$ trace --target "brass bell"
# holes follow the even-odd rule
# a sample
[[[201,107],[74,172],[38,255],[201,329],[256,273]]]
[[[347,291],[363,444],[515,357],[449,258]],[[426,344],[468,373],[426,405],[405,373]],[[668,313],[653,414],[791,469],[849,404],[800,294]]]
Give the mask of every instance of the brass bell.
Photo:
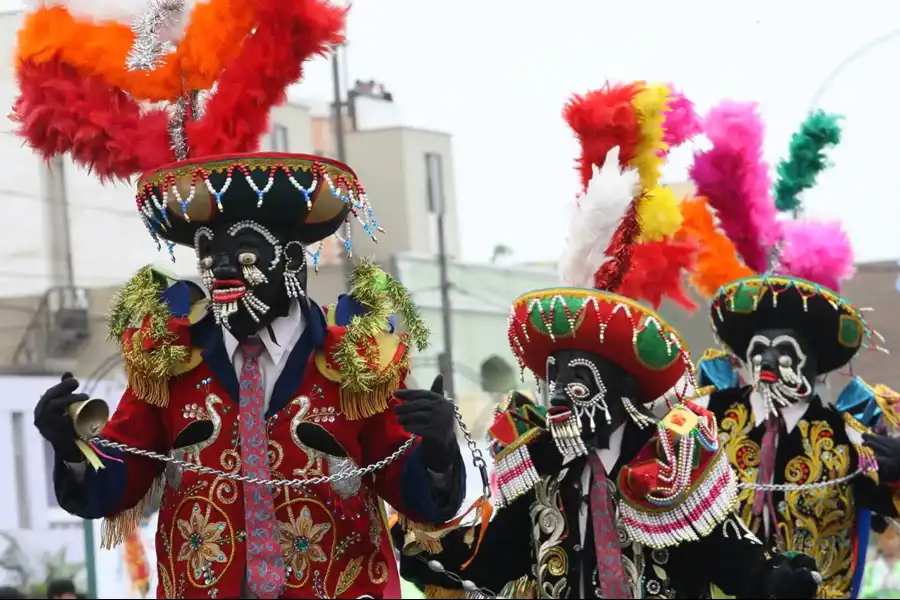
[[[110,413],[108,405],[104,400],[95,398],[84,401],[74,403],[68,406],[67,411],[73,422],[75,431],[78,436],[85,439],[89,439],[98,436],[110,418]]]

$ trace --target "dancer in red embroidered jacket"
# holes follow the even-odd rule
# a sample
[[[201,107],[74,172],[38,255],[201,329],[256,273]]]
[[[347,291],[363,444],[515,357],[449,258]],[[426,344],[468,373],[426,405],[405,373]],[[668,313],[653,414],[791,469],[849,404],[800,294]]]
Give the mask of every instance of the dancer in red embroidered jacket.
[[[106,518],[105,545],[117,544],[133,532],[154,492],[163,489],[157,540],[158,598],[216,598],[396,597],[400,590],[396,564],[383,521],[382,498],[412,522],[439,524],[451,518],[462,503],[465,473],[455,438],[453,405],[443,398],[440,378],[429,390],[403,390],[411,346],[425,347],[428,334],[403,287],[368,261],[356,268],[351,293],[324,310],[306,296],[307,269],[318,264],[323,240],[341,228],[341,240],[349,252],[351,222],[359,222],[370,236],[378,230],[366,193],[350,166],[317,156],[252,152],[267,128],[268,112],[300,74],[302,61],[341,40],[344,12],[319,0],[260,0],[228,11],[221,0],[196,5],[178,49],[164,56],[164,69],[150,51],[167,47],[155,28],[138,28],[129,58],[119,46],[98,43],[112,32],[130,36],[128,25],[68,12],[65,6],[40,7],[26,19],[17,71],[21,94],[14,109],[22,137],[44,157],[66,152],[105,179],[138,176],[137,213],[157,244],[193,248],[203,286],[171,279],[153,268],[142,269],[120,292],[110,312],[110,334],[121,346],[130,385],[93,447],[78,439],[71,411],[88,399],[69,375],[44,395],[35,410],[35,424],[56,452],[55,485],[61,506],[84,519]],[[53,19],[81,31],[62,40],[46,37],[47,56],[29,53],[32,30]],[[195,37],[216,33],[231,38],[231,47],[199,65]],[[122,50],[120,71],[111,72],[109,55],[82,61],[89,46],[115,55]],[[204,80],[218,89],[204,104],[200,89],[182,87]],[[170,109],[143,109],[143,100],[170,100]],[[395,334],[392,313],[405,318],[408,333]],[[168,16],[148,13],[140,23],[163,23]],[[184,91],[169,97],[151,97],[168,88]]]

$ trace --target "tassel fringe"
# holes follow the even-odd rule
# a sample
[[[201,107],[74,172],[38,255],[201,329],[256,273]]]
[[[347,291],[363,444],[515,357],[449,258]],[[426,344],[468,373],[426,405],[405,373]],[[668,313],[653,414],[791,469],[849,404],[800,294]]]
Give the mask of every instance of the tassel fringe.
[[[114,516],[104,519],[101,531],[101,549],[113,549],[124,542],[138,527],[143,520],[145,513],[152,503],[153,499],[160,493],[165,481],[164,476],[155,479],[145,496],[133,507]]]

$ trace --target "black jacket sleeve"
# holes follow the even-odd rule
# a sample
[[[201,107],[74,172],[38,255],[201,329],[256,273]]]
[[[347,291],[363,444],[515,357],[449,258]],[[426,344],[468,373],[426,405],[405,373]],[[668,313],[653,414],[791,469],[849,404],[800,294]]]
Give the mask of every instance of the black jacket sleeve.
[[[668,571],[680,593],[687,590],[694,597],[699,597],[713,583],[726,594],[738,598],[769,598],[769,572],[773,565],[764,546],[743,524],[738,515],[734,514],[698,541],[680,545],[671,550],[672,567]]]
[[[401,552],[400,573],[403,578],[424,591],[426,585],[452,589],[461,589],[461,585],[446,575],[433,571],[427,564],[432,560],[441,563],[444,569],[476,584],[481,588],[487,588],[496,594],[509,582],[524,576],[529,572],[531,561],[531,545],[529,508],[534,495],[530,492],[507,507],[500,509],[490,523],[479,551],[470,565],[462,570],[462,565],[471,558],[474,550],[474,543],[470,546],[463,541],[468,528],[457,529],[442,538],[442,551],[434,555],[405,556]],[[402,532],[397,524],[392,532],[395,542],[400,538],[401,542],[397,545],[402,548]]]

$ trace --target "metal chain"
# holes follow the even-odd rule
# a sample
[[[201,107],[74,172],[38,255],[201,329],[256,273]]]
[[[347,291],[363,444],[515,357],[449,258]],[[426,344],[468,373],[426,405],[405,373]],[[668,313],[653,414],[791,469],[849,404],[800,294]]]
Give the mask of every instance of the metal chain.
[[[281,487],[298,487],[336,482],[351,478],[365,476],[383,468],[395,461],[409,449],[416,438],[411,437],[393,453],[380,461],[363,468],[351,469],[342,469],[335,474],[310,478],[285,480],[248,477],[234,473],[228,473],[209,467],[157,453],[136,448],[101,438],[95,437],[89,441],[98,445],[176,465],[184,469],[227,479],[249,483]]]
[[[480,449],[476,445],[467,426],[462,417],[458,404],[451,401],[454,408],[454,413],[458,426],[464,437],[472,457],[472,462],[475,467],[478,468],[482,478],[483,488],[483,496],[487,499],[491,498],[490,482],[487,464]]]
[[[866,472],[859,468],[858,470],[850,474],[835,479],[809,484],[774,484],[740,483],[738,485],[739,489],[748,489],[756,491],[800,492],[831,487],[845,483]]]
[[[441,563],[435,560],[430,560],[420,555],[416,555],[417,559],[425,564],[434,572],[445,576],[461,586],[463,590],[467,592],[467,598],[482,599],[493,599],[497,598],[497,594],[486,588],[480,587],[473,582],[445,569]]]

